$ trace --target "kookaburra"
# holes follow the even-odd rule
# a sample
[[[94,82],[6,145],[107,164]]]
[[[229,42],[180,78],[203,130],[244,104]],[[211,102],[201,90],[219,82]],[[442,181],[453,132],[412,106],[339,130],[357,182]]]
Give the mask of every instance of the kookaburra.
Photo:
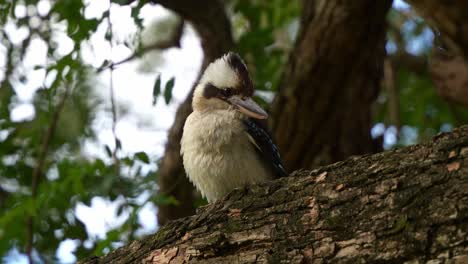
[[[250,184],[274,179],[286,175],[278,150],[268,132],[265,124],[261,122],[268,117],[267,113],[252,100],[254,89],[249,73],[245,64],[237,54],[230,52],[210,64],[205,71],[194,91],[192,104],[193,111],[186,120],[181,143],[181,152],[186,173],[191,181],[209,202],[215,201],[236,188]]]

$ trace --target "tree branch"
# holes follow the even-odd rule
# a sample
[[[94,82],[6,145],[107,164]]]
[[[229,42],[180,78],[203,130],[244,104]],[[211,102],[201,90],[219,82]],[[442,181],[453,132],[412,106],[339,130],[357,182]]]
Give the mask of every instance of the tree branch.
[[[448,102],[455,103],[468,107],[468,61],[464,60],[464,58],[459,55],[453,54],[447,51],[437,50],[433,50],[430,63],[430,74],[437,92],[438,94]]]
[[[37,163],[33,171],[32,176],[32,184],[31,188],[32,192],[31,195],[33,199],[37,197],[37,192],[45,164],[46,159],[50,143],[55,133],[60,115],[65,105],[65,103],[69,96],[71,90],[70,86],[67,85],[64,93],[58,104],[52,117],[51,122],[43,139],[37,160]],[[32,257],[34,226],[34,221],[33,216],[29,216],[27,220],[27,237],[26,252],[30,264],[34,263]]]
[[[111,128],[114,139],[115,146],[112,152],[112,158],[114,163],[116,174],[115,176],[118,177],[120,174],[120,162],[117,156],[117,153],[119,149],[119,144],[120,142],[117,136],[116,132],[116,128],[118,120],[117,108],[116,105],[114,85],[113,79],[113,75],[115,64],[111,63],[109,70],[109,89],[110,99],[112,118],[112,128]],[[109,60],[112,61],[113,42],[113,26],[110,16],[111,9],[109,5],[108,13],[109,11],[109,16],[107,17],[108,27],[107,32],[109,36],[110,56]]]
[[[163,50],[175,47],[180,48],[180,41],[182,37],[183,33],[184,25],[184,21],[179,19],[178,23],[169,38],[157,41],[150,45],[142,47],[137,50],[132,54],[126,58],[120,61],[106,65],[104,65],[97,69],[98,73],[110,68],[114,68],[119,65],[129,62],[135,59],[139,58],[145,54],[154,50]]]
[[[290,176],[275,181],[236,190],[223,199],[200,209],[197,215],[172,222],[160,229],[156,234],[118,249],[103,257],[90,258],[79,263],[291,263],[403,263],[442,262],[450,260],[454,263],[465,263],[468,258],[468,125],[449,133],[440,134],[428,143],[372,155],[356,157],[311,171],[297,171]]]
[[[407,1],[425,20],[439,31],[440,31],[442,39],[445,45],[452,51],[462,55],[465,59],[465,61],[468,61],[468,18],[467,14],[468,6],[468,1],[433,0],[409,0]]]
[[[199,1],[177,0],[152,0],[153,3],[159,4],[166,8],[175,12],[185,20],[189,21],[192,24],[199,35],[205,56],[209,58],[216,58],[233,47],[233,41],[230,21],[226,13],[224,2],[219,0],[205,0],[201,5]]]

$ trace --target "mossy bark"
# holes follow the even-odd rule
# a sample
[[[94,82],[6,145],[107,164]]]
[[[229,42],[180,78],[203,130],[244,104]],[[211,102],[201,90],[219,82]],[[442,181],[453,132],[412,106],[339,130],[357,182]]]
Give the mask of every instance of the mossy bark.
[[[163,227],[156,234],[118,249],[105,256],[87,259],[80,263],[330,263],[444,263],[468,263],[468,125],[451,133],[441,134],[428,143],[372,155],[356,157],[311,171],[297,171],[288,177],[234,191],[223,199],[200,209],[196,215],[171,222]]]

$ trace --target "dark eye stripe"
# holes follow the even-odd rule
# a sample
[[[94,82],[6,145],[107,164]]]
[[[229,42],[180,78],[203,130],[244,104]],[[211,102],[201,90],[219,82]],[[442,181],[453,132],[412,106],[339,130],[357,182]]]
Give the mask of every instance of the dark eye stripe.
[[[219,90],[217,87],[210,83],[207,83],[203,91],[203,96],[208,99],[218,96]]]
[[[204,88],[203,95],[205,98],[209,99],[213,97],[221,98],[225,98],[230,97],[230,96],[239,94],[239,89],[231,88],[232,87],[222,88],[222,89],[217,87],[210,83],[207,83]]]

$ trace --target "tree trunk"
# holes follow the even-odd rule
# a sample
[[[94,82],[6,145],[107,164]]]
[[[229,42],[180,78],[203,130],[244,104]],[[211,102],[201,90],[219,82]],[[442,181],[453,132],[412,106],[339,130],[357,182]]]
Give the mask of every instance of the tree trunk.
[[[161,228],[156,234],[118,249],[103,257],[91,258],[80,263],[325,263],[441,263],[449,259],[453,263],[468,263],[468,125],[451,133],[441,134],[428,143],[372,155],[356,157],[311,171],[298,171],[288,177],[234,191],[223,199],[200,209],[197,215],[174,221]]]
[[[304,1],[304,10],[299,37],[286,69],[281,87],[274,106],[274,134],[286,166],[290,170],[328,164],[344,159],[352,155],[375,152],[382,148],[373,142],[370,133],[372,123],[371,116],[371,106],[379,92],[385,49],[386,15],[393,1],[387,0],[383,1],[361,0],[351,1],[321,0],[319,1]]]
[[[185,121],[188,116],[192,111],[191,103],[193,90],[201,75],[208,64],[232,48],[233,42],[231,31],[231,26],[224,10],[224,5],[220,2],[216,0],[211,0],[201,4],[196,1],[173,0],[154,1],[177,13],[184,19],[192,23],[200,38],[204,54],[204,58],[202,64],[199,75],[186,99],[178,108],[173,125],[169,131],[164,155],[161,161],[158,172],[158,183],[161,194],[174,197],[178,201],[177,205],[171,204],[163,204],[158,206],[158,222],[161,226],[170,220],[191,215],[195,213],[195,200],[196,194],[193,186],[186,177],[180,154],[180,141],[182,134]]]

